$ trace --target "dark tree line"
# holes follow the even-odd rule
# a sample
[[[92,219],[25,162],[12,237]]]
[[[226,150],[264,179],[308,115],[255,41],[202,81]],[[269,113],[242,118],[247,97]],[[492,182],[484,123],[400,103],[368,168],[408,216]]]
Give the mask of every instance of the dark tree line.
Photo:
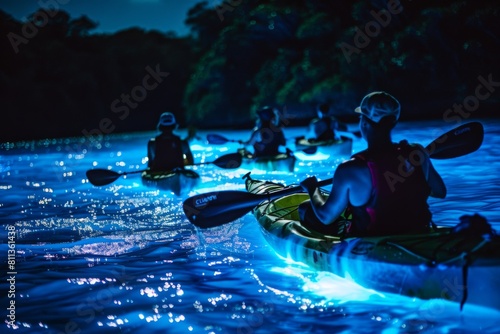
[[[132,28],[111,35],[90,33],[97,24],[85,17],[71,19],[66,12],[59,11],[50,15],[42,9],[45,15],[35,13],[31,18],[49,17],[48,22],[31,21],[27,23],[17,22],[5,13],[0,12],[2,38],[0,48],[3,59],[0,63],[0,92],[3,120],[0,124],[0,141],[37,138],[79,136],[86,135],[95,139],[99,134],[151,130],[155,128],[159,115],[166,110],[171,111],[178,115],[179,121],[185,124],[182,97],[195,61],[190,39]]]
[[[496,116],[500,100],[500,68],[498,64],[500,41],[499,5],[493,0],[466,1],[450,0],[445,1],[375,0],[370,1],[310,0],[284,1],[231,0],[214,7],[213,2],[201,2],[190,10],[185,19],[192,33],[186,38],[133,28],[113,34],[92,34],[97,24],[85,16],[73,19],[63,11],[51,12],[41,9],[30,17],[28,22],[19,22],[0,10],[1,55],[0,70],[0,96],[2,103],[1,141],[86,135],[91,138],[99,134],[152,130],[160,113],[167,110],[175,113],[183,126],[191,125],[200,128],[251,126],[255,108],[267,104],[276,105],[292,123],[312,116],[317,103],[329,103],[336,115],[347,120],[362,96],[372,90],[387,90],[399,98],[403,106],[405,118],[434,117]]]
[[[211,44],[205,46],[186,90],[185,101],[188,119],[194,122],[204,121],[211,115],[217,115],[220,127],[227,118],[234,124],[245,121],[251,109],[264,104],[275,104],[293,120],[312,115],[318,103],[330,103],[333,113],[347,119],[363,95],[372,90],[387,90],[399,98],[403,104],[405,117],[442,117],[456,103],[468,102],[466,112],[493,116],[500,101],[498,88],[486,97],[486,90],[482,99],[466,98],[475,95],[480,76],[487,81],[489,75],[498,87],[500,80],[499,59],[500,34],[499,5],[493,1],[442,1],[438,2],[402,0],[342,1],[305,1],[227,1],[223,7],[215,8],[200,5],[194,20],[189,21],[196,32],[200,30],[199,40],[210,40]],[[214,25],[214,18],[222,15],[224,20],[218,23],[224,26],[221,31],[207,30]]]

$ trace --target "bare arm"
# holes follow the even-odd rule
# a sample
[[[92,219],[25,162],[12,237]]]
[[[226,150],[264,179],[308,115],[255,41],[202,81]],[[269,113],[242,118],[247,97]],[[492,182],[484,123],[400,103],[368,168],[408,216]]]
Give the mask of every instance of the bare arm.
[[[436,170],[433,165],[427,151],[423,147],[419,145],[419,149],[420,148],[424,155],[424,159],[422,165],[423,170],[428,184],[431,189],[430,197],[445,198],[447,193],[446,186],[440,175]]]
[[[184,163],[186,165],[192,165],[194,162],[194,158],[188,142],[185,140],[183,140],[182,143],[182,147]]]
[[[254,128],[252,131],[250,138],[246,141],[242,141],[241,144],[248,145],[252,145],[258,141],[259,137],[259,132],[258,128]]]
[[[153,138],[148,141],[147,149],[148,157],[148,167],[151,167],[153,163],[155,156],[155,139]]]
[[[429,160],[428,159],[427,176],[426,174],[427,181],[431,189],[431,193],[430,196],[438,198],[445,198],[447,193],[447,190],[445,185],[444,182],[439,174],[435,169],[431,161]]]
[[[305,179],[301,184],[304,190],[308,192],[311,199],[312,208],[318,219],[326,225],[333,223],[342,213],[350,203],[354,205],[360,205],[364,204],[368,201],[371,190],[371,181],[369,172],[367,169],[353,161],[346,161],[338,166],[334,174],[332,188],[328,198],[323,197],[320,192],[316,187],[316,177]]]

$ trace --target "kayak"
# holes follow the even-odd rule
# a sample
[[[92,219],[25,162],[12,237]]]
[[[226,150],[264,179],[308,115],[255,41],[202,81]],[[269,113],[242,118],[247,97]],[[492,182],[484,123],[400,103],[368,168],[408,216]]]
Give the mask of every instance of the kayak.
[[[324,160],[337,157],[351,156],[352,152],[353,140],[350,138],[341,136],[340,139],[334,139],[323,141],[311,141],[310,139],[302,138],[296,138],[295,145],[296,148],[295,153],[296,157],[301,160]]]
[[[244,149],[239,149],[238,151],[242,156],[242,161],[241,168],[248,169],[250,170],[255,169],[263,171],[272,171],[289,172],[293,172],[295,167],[296,158],[291,150],[286,153],[281,153],[276,155],[268,156],[264,156],[256,157]]]
[[[469,305],[482,306],[500,310],[500,238],[494,231],[488,234],[462,233],[451,227],[439,227],[427,234],[356,237],[344,238],[326,235],[308,229],[301,225],[298,215],[298,205],[310,197],[304,193],[295,193],[270,201],[263,202],[254,209],[253,213],[259,224],[266,240],[281,257],[305,264],[318,271],[327,271],[342,277],[354,280],[359,285],[382,292],[393,293],[423,299],[440,299],[455,302],[466,310]],[[247,191],[256,194],[260,194],[282,190],[284,185],[256,180],[247,177],[245,183]]]
[[[179,196],[185,195],[199,184],[201,180],[200,175],[191,170],[183,169],[177,169],[170,171],[154,172],[146,171],[141,174],[142,184],[148,187],[152,187],[157,189],[170,191]]]

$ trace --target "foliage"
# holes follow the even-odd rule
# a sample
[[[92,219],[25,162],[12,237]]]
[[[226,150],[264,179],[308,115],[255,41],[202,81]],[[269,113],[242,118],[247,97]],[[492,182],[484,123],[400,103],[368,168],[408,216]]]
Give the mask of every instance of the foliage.
[[[263,5],[256,1],[246,1],[235,11],[226,14],[232,18],[224,22],[227,26],[209,50],[210,57],[201,59],[197,66],[211,72],[223,81],[221,88],[225,99],[210,107],[219,111],[219,105],[230,105],[250,118],[255,107],[264,104],[274,104],[296,113],[295,117],[309,116],[317,103],[325,102],[332,105],[332,111],[338,115],[349,115],[364,94],[372,90],[387,90],[397,96],[403,104],[407,117],[442,117],[445,110],[473,93],[479,83],[477,77],[491,74],[500,79],[499,65],[493,59],[498,56],[499,36],[498,6],[492,1],[480,1],[473,4],[462,1],[448,1],[438,4],[404,1],[391,3],[400,5],[391,9],[386,1],[358,1],[351,4],[339,1],[324,2],[320,1],[269,2]],[[185,104],[190,120],[206,124],[198,108],[196,99],[191,99]],[[238,47],[221,49],[217,43],[227,38],[226,31],[234,31],[233,40]],[[241,63],[252,71],[240,70],[238,76],[231,75],[236,69],[228,64],[233,59],[245,59]],[[484,112],[499,101],[498,93],[482,103]],[[236,96],[223,87],[239,87],[244,85],[248,88]],[[343,43],[347,43],[358,50],[349,55],[342,50]],[[364,34],[368,43],[356,43],[356,35]],[[242,40],[252,40],[252,50],[246,49]],[[192,90],[204,84],[192,80],[189,84]],[[211,61],[220,64],[216,69],[210,65]],[[249,52],[256,57],[248,59]]]
[[[167,110],[176,114],[184,125],[182,99],[194,59],[190,40],[171,36],[153,31],[147,32],[136,28],[120,31],[112,35],[90,34],[97,24],[84,16],[73,20],[63,11],[52,13],[41,10],[29,17],[27,23],[18,22],[1,11],[1,35],[8,37],[1,40],[0,49],[6,60],[0,63],[0,82],[2,86],[0,97],[3,102],[2,112],[6,116],[0,126],[0,140],[5,141],[50,137],[81,136],[88,132],[97,135],[115,132],[154,130],[159,115]],[[145,77],[149,74],[148,67],[154,72],[158,67],[161,72],[169,73],[155,88],[146,90],[143,86]],[[151,88],[155,80],[151,78],[146,82]],[[102,121],[110,120],[111,125],[103,126]],[[129,96],[130,105],[123,99]],[[137,100],[132,99],[135,93]]]

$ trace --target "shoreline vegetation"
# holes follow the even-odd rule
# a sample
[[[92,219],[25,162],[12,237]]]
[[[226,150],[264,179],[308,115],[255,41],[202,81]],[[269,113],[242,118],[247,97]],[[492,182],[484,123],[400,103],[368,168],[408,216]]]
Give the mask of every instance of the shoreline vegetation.
[[[191,34],[179,38],[176,34],[132,28],[111,34],[92,34],[98,24],[85,16],[72,19],[61,4],[57,10],[40,9],[21,23],[0,9],[0,49],[3,59],[0,63],[0,92],[3,120],[0,124],[0,142],[103,135],[153,130],[159,115],[165,111],[173,111],[181,126],[202,129],[249,129],[253,126],[256,108],[263,105],[276,106],[290,126],[305,126],[315,115],[315,107],[320,103],[329,103],[332,114],[348,124],[356,121],[352,111],[367,92],[374,90],[390,91],[402,103],[402,120],[440,119],[444,120],[497,117],[500,104],[500,66],[498,62],[500,46],[500,10],[496,1],[467,2],[454,0],[431,4],[408,0],[380,2],[302,1],[297,2],[281,1],[265,4],[250,0],[223,2],[218,6],[202,1],[191,8],[185,19]]]

